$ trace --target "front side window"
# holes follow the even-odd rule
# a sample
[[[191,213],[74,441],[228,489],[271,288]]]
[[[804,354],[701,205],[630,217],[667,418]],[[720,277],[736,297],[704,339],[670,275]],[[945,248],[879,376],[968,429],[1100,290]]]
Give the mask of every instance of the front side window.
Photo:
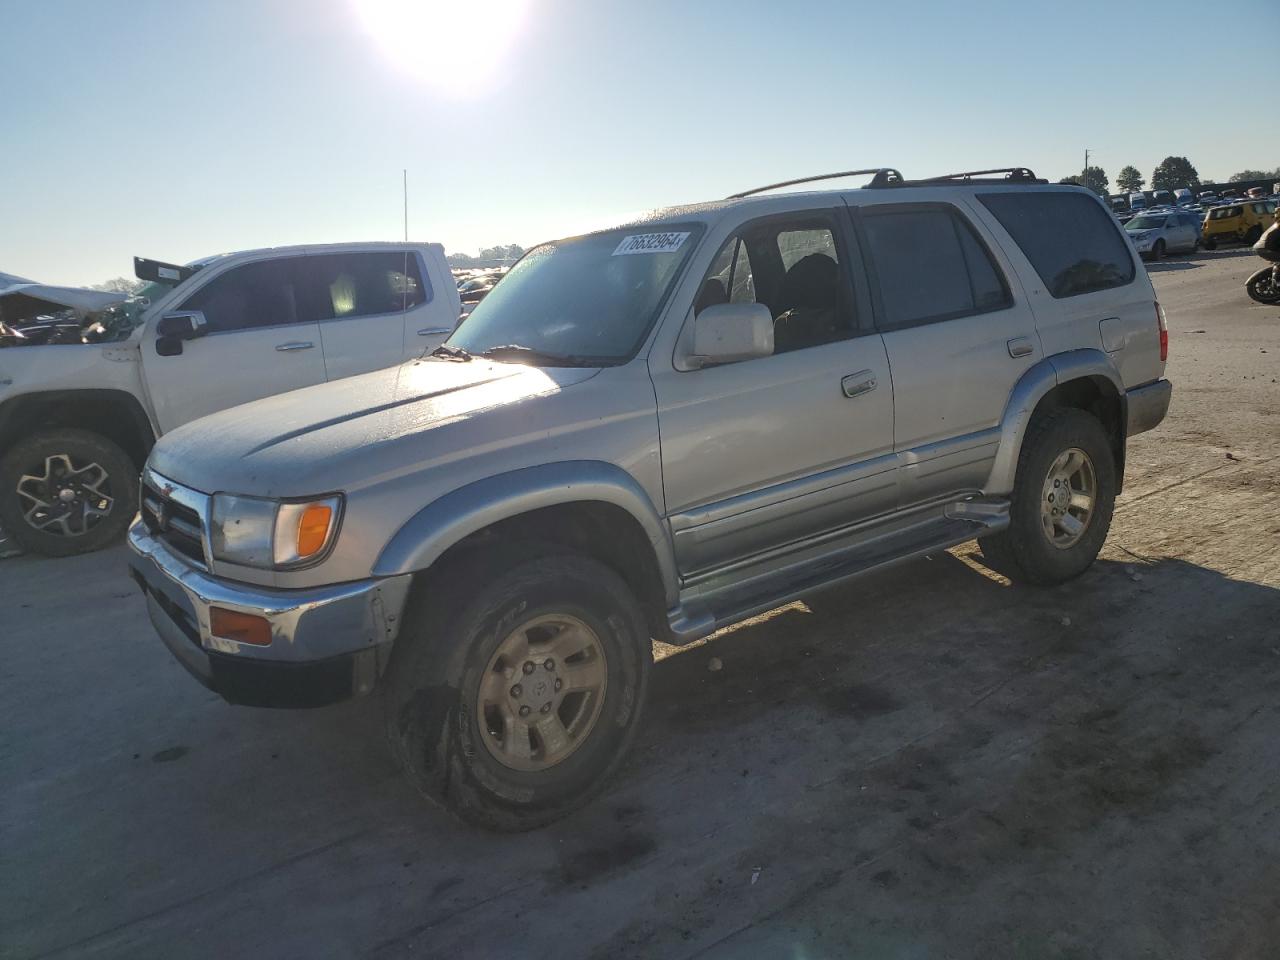
[[[1165,226],[1166,218],[1158,216],[1140,216],[1132,219],[1124,226],[1128,230],[1135,231],[1140,230],[1157,229]]]
[[[502,360],[514,359],[547,366],[603,366],[625,363],[641,346],[701,234],[702,227],[696,224],[644,225],[543,244],[527,253],[474,309],[449,339],[446,345]]]
[[[1025,254],[1053,297],[1064,298],[1126,285],[1135,278],[1132,248],[1120,234],[1116,223],[1097,202],[1082,194],[1054,191],[1030,190],[979,195],[979,200],[988,208]]]
[[[298,263],[303,257],[289,258],[254,262],[235,267],[214,278],[193,293],[178,309],[203,311],[210,333],[297,323],[300,319],[298,305]]]
[[[755,302],[767,305],[774,320],[774,354],[810,348],[853,336],[851,296],[847,267],[838,251],[835,222],[826,213],[769,219],[749,224],[722,246],[701,284],[695,305],[695,313],[719,303]]]
[[[302,263],[307,280],[308,310],[317,320],[340,319],[404,312],[429,300],[416,254],[406,251],[389,251],[314,255],[306,257]]]
[[[875,266],[883,310],[882,325],[892,329],[945,320],[1007,308],[1012,302],[1004,277],[967,222],[952,209],[935,205],[918,205],[883,209],[865,208],[862,212],[868,250]]]

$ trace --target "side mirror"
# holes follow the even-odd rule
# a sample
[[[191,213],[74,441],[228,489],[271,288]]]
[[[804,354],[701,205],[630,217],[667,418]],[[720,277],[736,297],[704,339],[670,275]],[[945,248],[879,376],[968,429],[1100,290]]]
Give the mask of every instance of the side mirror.
[[[156,333],[158,338],[175,339],[180,341],[191,340],[205,336],[208,332],[207,320],[201,311],[180,311],[165,314],[156,323]]]
[[[774,334],[773,319],[768,307],[760,303],[716,304],[705,308],[694,318],[694,337],[692,361],[699,366],[735,362],[769,356],[774,353]]]

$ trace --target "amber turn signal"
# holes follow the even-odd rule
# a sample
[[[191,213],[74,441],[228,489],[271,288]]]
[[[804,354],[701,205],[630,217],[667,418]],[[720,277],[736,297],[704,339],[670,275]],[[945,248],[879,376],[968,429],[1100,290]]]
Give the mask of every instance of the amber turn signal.
[[[312,556],[319,552],[326,544],[333,515],[333,508],[327,504],[320,503],[308,505],[301,516],[297,530],[296,544],[298,557],[303,558]]]
[[[213,606],[210,610],[210,628],[213,635],[220,638],[254,645],[265,646],[271,644],[271,627],[269,622],[262,617]]]

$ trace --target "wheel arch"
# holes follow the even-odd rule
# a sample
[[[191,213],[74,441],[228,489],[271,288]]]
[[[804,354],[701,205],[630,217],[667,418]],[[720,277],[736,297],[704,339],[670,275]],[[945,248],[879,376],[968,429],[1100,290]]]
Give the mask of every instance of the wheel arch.
[[[643,489],[628,473],[614,465],[597,461],[569,461],[526,468],[483,479],[453,491],[427,505],[404,524],[383,549],[372,572],[379,577],[410,573],[429,576],[464,555],[476,555],[474,551],[532,541],[562,544],[606,563],[635,587],[657,636],[667,629],[666,611],[676,603],[678,586],[674,554],[664,521]]]
[[[1002,495],[1012,492],[1016,478],[1016,468],[1023,441],[1030,425],[1041,411],[1058,407],[1071,407],[1085,410],[1099,418],[1110,437],[1116,464],[1117,494],[1122,489],[1126,447],[1125,429],[1127,404],[1123,382],[1107,354],[1100,350],[1091,348],[1066,352],[1044,358],[1027,370],[1012,391],[1001,425],[1001,438],[996,458],[984,490],[987,494]]]
[[[150,420],[138,399],[127,391],[112,389],[68,389],[21,394],[0,403],[0,454],[21,440],[47,429],[83,429],[97,433],[118,444],[141,471],[156,438]]]

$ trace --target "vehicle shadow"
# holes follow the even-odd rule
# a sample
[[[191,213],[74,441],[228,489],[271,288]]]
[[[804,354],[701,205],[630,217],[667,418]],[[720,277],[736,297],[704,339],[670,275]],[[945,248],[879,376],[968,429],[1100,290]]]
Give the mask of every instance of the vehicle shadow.
[[[1148,273],[1157,273],[1195,269],[1201,265],[1194,262],[1167,259],[1159,261],[1144,261]]]

